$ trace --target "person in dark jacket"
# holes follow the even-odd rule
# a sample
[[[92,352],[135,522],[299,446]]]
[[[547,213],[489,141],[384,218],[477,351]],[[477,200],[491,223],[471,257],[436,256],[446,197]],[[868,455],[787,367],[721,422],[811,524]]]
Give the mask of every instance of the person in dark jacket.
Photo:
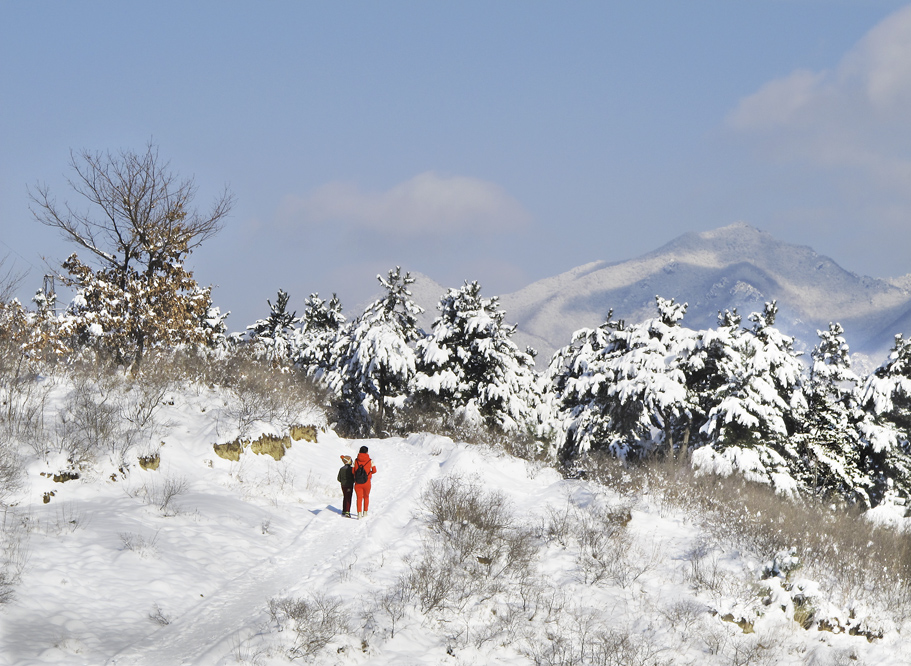
[[[352,457],[342,454],[341,458],[344,464],[338,474],[338,480],[341,486],[343,497],[342,517],[351,517],[350,511],[354,486],[354,475],[352,469]]]
[[[355,477],[358,469],[363,469],[366,474],[366,479],[364,483],[355,483],[355,489],[358,518],[363,519],[367,517],[372,476],[377,470],[370,457],[366,446],[361,446],[354,465]]]

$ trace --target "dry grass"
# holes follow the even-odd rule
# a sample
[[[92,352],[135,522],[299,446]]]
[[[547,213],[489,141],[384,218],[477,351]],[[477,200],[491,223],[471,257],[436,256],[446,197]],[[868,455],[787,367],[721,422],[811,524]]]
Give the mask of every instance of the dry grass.
[[[683,511],[699,521],[715,543],[724,548],[748,551],[769,562],[780,552],[793,549],[806,574],[818,581],[829,599],[836,604],[846,604],[853,600],[863,600],[890,611],[898,619],[911,618],[911,534],[872,524],[857,508],[813,498],[784,498],[767,486],[744,481],[741,477],[697,476],[689,466],[672,460],[656,461],[628,466],[608,456],[589,456],[584,465],[587,476],[634,498],[649,490],[649,496],[663,511]],[[692,574],[700,585],[712,588],[714,576],[710,559],[694,557]]]
[[[413,404],[396,414],[387,424],[392,432],[401,435],[418,432],[428,432],[449,437],[455,441],[470,443],[506,451],[511,455],[527,460],[543,461],[547,456],[547,448],[532,433],[518,432],[505,432],[499,428],[482,423],[475,423],[456,416],[444,404],[438,403],[429,404],[425,402],[418,405]]]
[[[533,577],[533,563],[540,549],[540,541],[531,529],[517,524],[511,508],[501,493],[487,490],[476,480],[457,475],[430,480],[421,498],[421,505],[430,530],[418,554],[406,560],[407,572],[401,582],[406,592],[404,598],[411,599],[421,614],[463,611],[470,603],[498,598],[508,590],[522,589]],[[467,631],[462,640],[474,642],[487,640],[475,631]]]
[[[225,373],[219,379],[219,384],[229,389],[232,395],[226,410],[229,419],[234,422],[242,436],[246,436],[254,422],[266,422],[274,424],[284,431],[289,431],[294,426],[299,424],[303,415],[321,410],[329,402],[325,392],[297,369],[276,369],[243,353],[239,352],[223,363]]]
[[[29,526],[28,519],[17,512],[7,507],[3,507],[0,519],[0,605],[7,603],[13,599],[15,587],[19,581],[28,561]]]
[[[277,624],[280,630],[289,625],[295,634],[294,644],[289,650],[289,655],[292,659],[300,657],[310,658],[321,651],[338,635],[346,634],[349,630],[347,618],[348,612],[340,599],[319,593],[312,593],[300,598],[280,598],[269,600],[269,612],[273,622]]]

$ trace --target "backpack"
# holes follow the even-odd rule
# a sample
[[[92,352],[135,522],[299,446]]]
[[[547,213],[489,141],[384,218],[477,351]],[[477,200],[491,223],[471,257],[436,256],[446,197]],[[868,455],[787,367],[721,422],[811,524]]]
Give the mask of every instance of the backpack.
[[[355,484],[362,484],[367,483],[368,479],[368,474],[366,469],[362,464],[355,469],[354,474],[354,480]]]

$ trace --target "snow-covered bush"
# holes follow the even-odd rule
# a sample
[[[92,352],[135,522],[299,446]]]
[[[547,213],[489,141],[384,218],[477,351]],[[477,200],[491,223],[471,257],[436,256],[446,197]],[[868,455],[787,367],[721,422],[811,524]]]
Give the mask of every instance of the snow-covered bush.
[[[475,569],[486,579],[492,580],[516,574],[528,567],[536,551],[529,531],[514,524],[513,509],[501,493],[487,490],[477,481],[457,475],[450,475],[430,481],[421,498],[422,505],[428,515],[428,527],[443,539],[447,550],[452,553],[459,564]],[[480,566],[476,568],[474,559]]]
[[[824,597],[841,608],[864,602],[876,607],[892,609],[898,617],[911,617],[911,533],[880,527],[850,505],[832,503],[831,499],[823,501],[811,497],[784,498],[766,484],[747,481],[741,476],[698,475],[692,469],[682,466],[670,466],[660,462],[643,465],[641,473],[647,475],[652,501],[664,501],[673,509],[690,513],[704,524],[715,546],[724,550],[741,549],[753,553],[763,561],[774,562],[782,552],[788,552],[801,563],[803,574],[817,582]]]
[[[576,497],[570,496],[562,507],[549,506],[540,530],[545,539],[556,542],[563,548],[573,547],[575,554],[575,567],[574,576],[584,585],[614,585],[624,589],[654,565],[654,561],[642,553],[636,552],[626,528],[631,519],[630,506],[622,502],[609,504],[592,497]]]
[[[256,424],[273,424],[285,431],[296,424],[322,421],[327,399],[322,388],[296,368],[275,368],[271,363],[258,360],[249,348],[240,348],[222,362],[224,372],[219,378],[219,384],[229,392],[223,414],[228,422],[227,436],[248,436]]]
[[[410,604],[414,601],[412,589],[406,577],[400,577],[392,587],[374,592],[371,599],[371,605],[364,609],[365,618],[370,622],[375,619],[377,615],[381,615],[388,619],[390,626],[390,638],[394,638],[397,625],[406,617]]]
[[[14,487],[17,454],[20,444],[25,443],[37,453],[42,453],[46,450],[48,437],[45,419],[45,412],[48,396],[52,389],[52,383],[39,375],[25,371],[32,367],[30,363],[20,364],[19,360],[0,354],[0,441],[6,452],[6,461],[4,465],[8,471],[6,478],[9,488]]]
[[[409,597],[413,598],[421,613],[461,612],[471,601],[489,599],[528,578],[540,547],[531,529],[516,523],[512,508],[501,493],[487,490],[477,481],[458,475],[450,475],[429,481],[421,497],[421,505],[424,510],[430,531],[418,555],[408,560],[408,571],[403,581]]]
[[[146,502],[155,507],[165,516],[171,517],[177,515],[181,510],[177,503],[177,499],[187,493],[190,488],[190,481],[184,476],[165,476],[160,480],[156,480],[143,485],[141,489],[141,495]]]
[[[23,468],[21,458],[14,441],[7,433],[0,431],[0,506],[4,505],[9,496],[17,490],[22,482]]]
[[[66,397],[56,415],[52,435],[35,439],[35,445],[43,447],[40,452],[44,457],[50,452],[63,453],[73,471],[107,459],[117,468],[129,468],[128,453],[155,446],[169,426],[157,419],[168,394],[177,384],[179,378],[172,363],[158,356],[147,360],[142,372],[133,374],[105,365],[85,365],[79,370],[71,370],[55,380]]]
[[[473,480],[454,474],[431,480],[422,494],[421,503],[427,513],[428,525],[431,529],[450,538],[454,537],[455,532],[469,526],[484,536],[485,540],[495,539],[509,525],[511,511],[503,495],[496,492],[485,490],[479,481]]]
[[[125,427],[134,433],[131,437],[140,446],[154,443],[157,435],[164,424],[159,423],[157,417],[164,405],[167,395],[179,384],[179,377],[175,372],[174,364],[161,358],[146,361],[141,373],[119,377],[120,383],[113,399]]]
[[[625,630],[617,626],[616,622],[608,620],[597,610],[576,602],[564,609],[550,626],[545,637],[535,634],[527,635],[521,647],[521,652],[536,666],[575,666],[579,664],[591,664],[601,666],[670,666],[673,662],[659,642],[659,638],[653,630],[643,631]]]
[[[29,537],[26,520],[17,512],[3,505],[2,514],[0,518],[0,606],[12,600],[16,586],[25,568],[28,558]]]
[[[133,438],[134,432],[122,418],[113,397],[117,389],[115,377],[111,376],[94,378],[79,376],[57,416],[55,427],[56,437],[54,447],[57,452],[64,454],[73,471],[90,466],[101,460],[102,456],[108,455],[115,466],[121,465],[129,449],[135,442]]]

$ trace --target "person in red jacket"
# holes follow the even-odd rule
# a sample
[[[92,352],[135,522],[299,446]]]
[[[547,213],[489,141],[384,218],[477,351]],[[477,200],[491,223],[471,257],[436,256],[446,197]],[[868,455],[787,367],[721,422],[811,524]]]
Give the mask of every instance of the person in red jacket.
[[[368,446],[362,446],[354,462],[353,469],[355,481],[354,489],[356,496],[356,507],[359,519],[366,518],[369,506],[369,498],[372,476],[377,470],[368,454]],[[358,482],[359,475],[361,479],[366,475],[366,481]]]

